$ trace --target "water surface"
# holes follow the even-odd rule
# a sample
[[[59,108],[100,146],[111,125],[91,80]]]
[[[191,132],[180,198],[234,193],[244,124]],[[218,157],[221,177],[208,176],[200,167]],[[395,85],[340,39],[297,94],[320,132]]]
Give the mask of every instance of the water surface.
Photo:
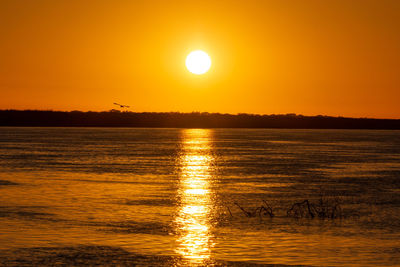
[[[119,263],[129,264],[133,255],[141,255],[141,259],[167,265],[227,264],[244,263],[326,266],[331,265],[394,266],[400,264],[400,131],[338,130],[204,129],[120,129],[98,128],[6,128],[0,128],[0,261],[7,258],[9,263],[40,257],[49,259],[54,256],[87,253],[93,251],[98,264],[111,264],[114,259],[123,259]],[[317,202],[321,198],[339,200],[344,217],[334,219],[288,218],[285,213],[293,203],[306,200]],[[234,203],[251,212],[262,204],[265,199],[274,210],[275,217],[264,216],[248,218]]]

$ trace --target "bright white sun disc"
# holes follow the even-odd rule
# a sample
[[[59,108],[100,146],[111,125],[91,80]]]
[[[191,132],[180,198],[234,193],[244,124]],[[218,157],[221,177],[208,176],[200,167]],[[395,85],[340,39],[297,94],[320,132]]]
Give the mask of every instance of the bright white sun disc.
[[[186,66],[189,71],[194,74],[200,75],[205,73],[210,69],[211,65],[211,60],[207,53],[201,50],[197,50],[192,52],[187,56],[186,61]]]

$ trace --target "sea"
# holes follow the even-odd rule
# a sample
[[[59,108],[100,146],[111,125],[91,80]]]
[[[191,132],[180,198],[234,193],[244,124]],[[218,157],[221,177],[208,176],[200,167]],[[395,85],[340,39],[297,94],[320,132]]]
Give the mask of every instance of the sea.
[[[0,127],[0,266],[82,266],[86,265],[125,266],[338,266],[400,266],[400,131],[380,130],[218,129],[83,128],[48,128]]]

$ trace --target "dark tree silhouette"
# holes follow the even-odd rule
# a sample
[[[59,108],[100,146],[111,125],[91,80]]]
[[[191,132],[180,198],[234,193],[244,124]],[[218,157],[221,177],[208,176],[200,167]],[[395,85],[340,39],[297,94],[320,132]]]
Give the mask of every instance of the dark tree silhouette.
[[[68,112],[56,111],[22,110],[0,110],[0,126],[47,126],[58,127],[62,126],[71,127],[158,127],[181,128],[282,128],[305,129],[400,129],[400,119],[384,119],[352,118],[321,116],[305,116],[293,114],[280,115],[228,114],[192,112],[194,113],[179,113],[175,112],[163,113],[154,113],[146,112],[142,113],[130,112],[122,112],[115,110],[104,112],[88,112],[74,111]]]

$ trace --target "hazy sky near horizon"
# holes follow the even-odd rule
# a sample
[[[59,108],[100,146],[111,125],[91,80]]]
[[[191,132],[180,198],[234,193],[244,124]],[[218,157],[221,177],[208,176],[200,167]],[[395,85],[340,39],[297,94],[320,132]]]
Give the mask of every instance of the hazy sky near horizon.
[[[335,115],[361,117],[400,118],[400,0],[272,1],[132,1],[117,0],[109,1],[44,1],[2,0],[0,4],[0,109],[108,110],[114,108],[113,102],[131,105],[131,111],[178,111],[182,112],[201,111],[229,113],[295,113],[307,115]],[[205,50],[211,56],[212,66],[208,73],[197,77],[185,68],[185,59],[190,50]]]

